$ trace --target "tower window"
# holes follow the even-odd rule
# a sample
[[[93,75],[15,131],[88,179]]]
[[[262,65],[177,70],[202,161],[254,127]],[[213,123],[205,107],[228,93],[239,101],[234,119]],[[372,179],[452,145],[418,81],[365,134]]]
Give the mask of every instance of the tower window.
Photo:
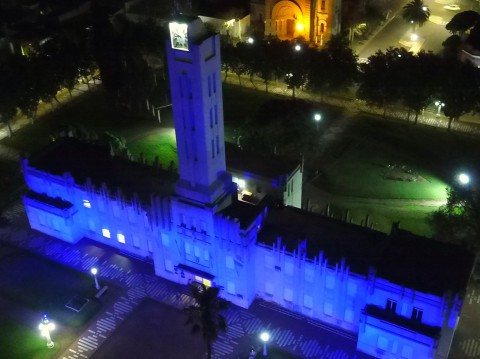
[[[387,299],[386,310],[392,312],[396,312],[397,302],[391,299]]]
[[[327,1],[323,0],[321,2],[321,10],[324,11],[325,9],[326,2]]]
[[[216,139],[216,149],[218,155],[220,153],[219,146],[219,137],[217,134]]]
[[[91,208],[91,204],[89,200],[83,200],[83,206],[86,208]]]
[[[218,125],[218,115],[217,106],[215,103],[214,108],[214,110],[215,124]]]
[[[210,124],[210,128],[213,128],[213,117],[212,108],[210,108],[209,111]]]
[[[212,79],[209,75],[208,77],[208,95],[211,96],[212,88],[212,81],[211,81]]]
[[[215,146],[214,141],[212,138],[211,142],[212,158],[215,158]]]
[[[416,321],[421,322],[423,314],[423,310],[418,308],[413,307],[411,319]]]
[[[111,238],[111,235],[109,229],[103,228],[102,231],[102,235],[107,238]]]
[[[212,81],[213,93],[216,93],[216,75],[215,71],[212,75]]]

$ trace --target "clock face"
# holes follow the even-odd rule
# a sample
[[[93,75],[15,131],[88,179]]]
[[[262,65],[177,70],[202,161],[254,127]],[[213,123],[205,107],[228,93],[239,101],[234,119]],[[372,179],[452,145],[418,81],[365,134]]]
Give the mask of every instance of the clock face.
[[[177,50],[188,51],[188,25],[174,22],[169,24],[171,43],[172,48]]]

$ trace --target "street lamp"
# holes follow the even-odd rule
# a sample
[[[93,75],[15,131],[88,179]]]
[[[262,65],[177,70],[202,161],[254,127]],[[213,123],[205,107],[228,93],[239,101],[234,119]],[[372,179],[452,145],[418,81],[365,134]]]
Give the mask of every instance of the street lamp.
[[[469,184],[470,180],[470,176],[468,174],[464,173],[460,173],[457,178],[457,179],[460,184],[465,186]]]
[[[267,332],[262,332],[260,335],[260,339],[262,340],[264,344],[263,351],[263,356],[266,357],[268,355],[267,350],[267,342],[268,342],[270,338],[270,334]]]
[[[440,114],[441,108],[445,106],[445,104],[443,102],[439,101],[435,101],[435,106],[437,106],[437,113],[436,115],[437,117],[441,115]]]
[[[54,347],[54,343],[51,339],[50,335],[50,331],[54,330],[55,329],[55,325],[52,321],[51,323],[45,314],[42,319],[42,321],[39,325],[39,328],[41,335],[45,337],[47,341],[47,344],[46,344],[48,348],[52,348]]]
[[[247,42],[247,43],[252,44],[254,43],[254,39],[252,37],[248,37]]]
[[[418,34],[414,33],[413,32],[410,36],[410,40],[413,42],[417,41],[418,39]]]
[[[297,51],[301,51],[301,46],[298,44],[296,44],[294,48],[296,52]]]
[[[320,114],[319,113],[315,113],[317,114],[314,114],[314,119],[316,123],[316,129],[318,132],[319,128],[319,122],[320,122],[322,118]]]
[[[91,269],[91,274],[93,275],[95,283],[95,286],[96,290],[100,290],[100,287],[97,276],[98,272],[98,269],[94,267],[92,268]]]

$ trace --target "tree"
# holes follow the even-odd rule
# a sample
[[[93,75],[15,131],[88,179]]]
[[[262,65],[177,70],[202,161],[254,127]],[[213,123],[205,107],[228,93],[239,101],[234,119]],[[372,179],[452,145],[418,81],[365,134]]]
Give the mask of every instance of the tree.
[[[468,30],[474,27],[480,20],[480,14],[474,11],[468,10],[469,11],[464,11],[457,14],[453,16],[449,23],[448,22],[445,28],[453,34],[458,34],[461,36]]]
[[[445,242],[451,242],[463,245],[473,252],[478,253],[480,249],[480,192],[478,187],[472,186],[452,188],[447,190],[447,203],[434,212],[429,216],[428,221],[433,230],[435,238]]]
[[[401,90],[401,95],[403,102],[409,109],[408,116],[408,121],[410,116],[410,112],[412,109],[415,115],[414,124],[417,124],[419,113],[432,102],[438,90],[440,82],[441,74],[438,70],[440,66],[440,58],[436,55],[430,52],[424,52],[423,50],[415,56],[411,56],[405,59],[407,70],[402,77]]]
[[[207,287],[203,284],[197,283],[192,283],[191,288],[191,294],[195,300],[195,304],[189,306],[184,309],[188,316],[186,323],[188,325],[192,325],[192,334],[200,332],[207,345],[207,355],[208,359],[212,359],[212,344],[218,337],[220,331],[226,332],[227,328],[226,318],[220,313],[229,308],[230,302],[219,297],[220,288],[216,287]]]
[[[357,91],[357,97],[364,100],[370,105],[384,108],[384,117],[386,114],[387,106],[396,102],[400,99],[401,93],[400,89],[398,85],[402,83],[404,77],[408,70],[405,60],[413,55],[402,48],[390,48],[384,54],[381,50],[368,58],[368,62],[361,64],[361,68],[360,85]]]
[[[445,58],[441,67],[443,75],[439,89],[439,100],[445,104],[443,111],[445,115],[449,119],[448,124],[449,131],[452,123],[463,115],[467,113],[475,110],[478,103],[478,99],[480,95],[480,71],[470,62],[463,62],[455,58]]]
[[[417,25],[420,27],[427,22],[430,15],[430,11],[426,5],[424,4],[423,0],[413,0],[404,6],[402,14],[403,19],[408,22],[413,24],[413,31],[415,31]]]

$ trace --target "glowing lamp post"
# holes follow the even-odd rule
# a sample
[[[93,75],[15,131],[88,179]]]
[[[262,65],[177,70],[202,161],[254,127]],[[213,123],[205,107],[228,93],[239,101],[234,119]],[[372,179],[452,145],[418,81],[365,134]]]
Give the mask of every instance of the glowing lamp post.
[[[268,342],[270,338],[270,334],[267,332],[262,332],[260,335],[260,339],[262,340],[264,344],[263,349],[263,355],[265,358],[268,354],[267,349],[267,342]]]
[[[254,39],[252,37],[248,37],[247,42],[249,44],[253,44],[254,43]]]
[[[462,173],[460,174],[459,174],[457,178],[459,183],[465,186],[469,184],[470,180],[470,178],[468,174]]]
[[[296,52],[297,50],[297,52],[300,51],[301,51],[301,45],[297,44],[296,44],[294,48]]]
[[[91,269],[91,274],[93,275],[95,283],[95,288],[98,290],[100,290],[100,287],[97,276],[98,272],[98,269],[94,267],[92,268]]]
[[[316,113],[315,115],[314,113],[314,118],[316,125],[316,129],[318,132],[319,128],[319,122],[320,122],[322,118],[320,114]]]
[[[440,114],[441,108],[445,106],[445,104],[443,102],[439,101],[435,101],[435,106],[437,106],[437,113],[436,115],[437,117],[441,115]]]
[[[42,321],[39,325],[39,328],[41,335],[45,337],[47,341],[47,344],[46,344],[48,348],[52,348],[54,347],[54,343],[51,339],[50,335],[50,331],[54,330],[55,329],[55,325],[54,323],[49,321],[46,315],[44,315],[42,319]]]

